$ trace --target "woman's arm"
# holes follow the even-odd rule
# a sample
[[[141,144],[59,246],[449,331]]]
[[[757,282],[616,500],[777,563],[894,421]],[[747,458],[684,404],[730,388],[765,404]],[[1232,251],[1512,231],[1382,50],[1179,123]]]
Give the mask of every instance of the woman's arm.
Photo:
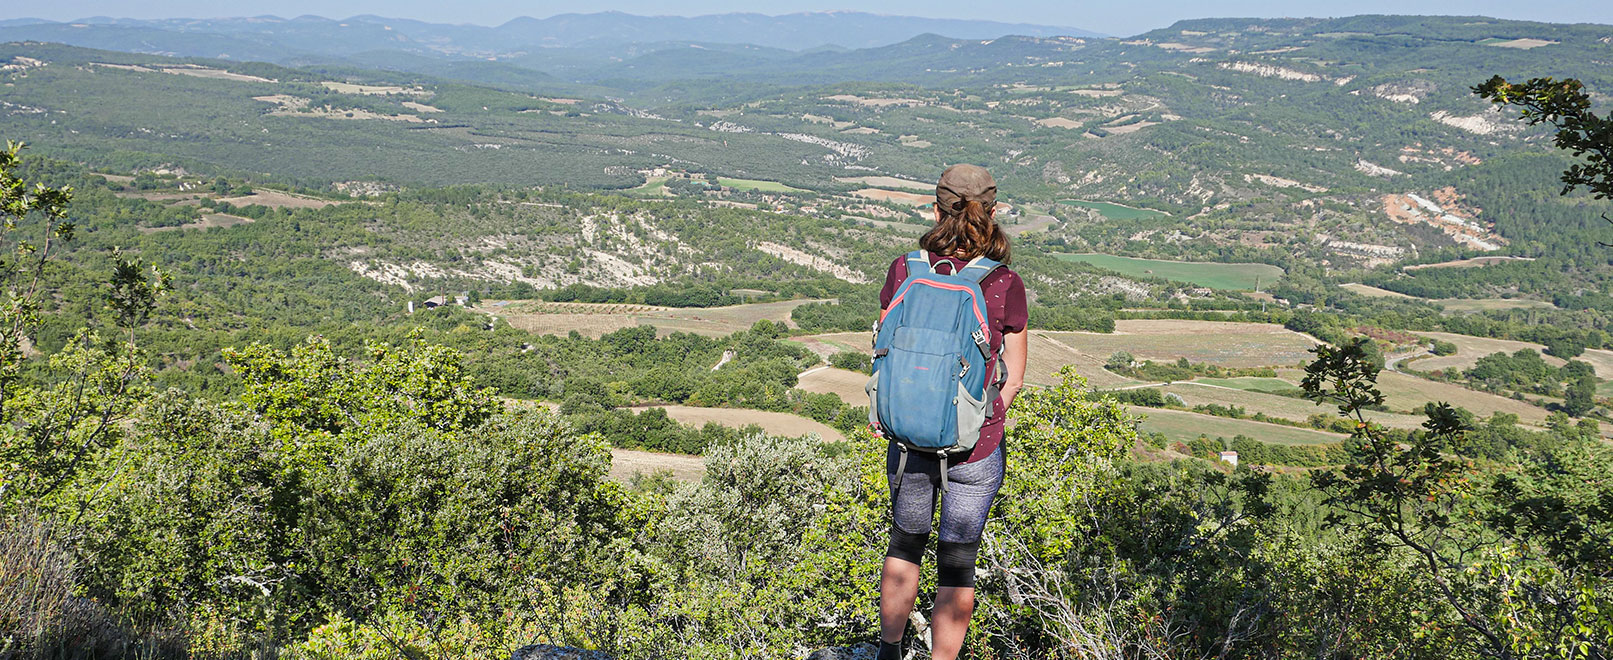
[[[1024,379],[1027,360],[1028,338],[1027,331],[1023,329],[1017,332],[1004,334],[1002,362],[1008,371],[1006,381],[1001,391],[1005,410],[1010,406],[1014,398],[1024,385]]]

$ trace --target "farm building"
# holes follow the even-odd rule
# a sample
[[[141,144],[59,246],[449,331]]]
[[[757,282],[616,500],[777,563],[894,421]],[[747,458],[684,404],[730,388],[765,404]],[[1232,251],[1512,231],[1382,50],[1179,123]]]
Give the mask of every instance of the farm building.
[[[1220,460],[1225,461],[1233,467],[1237,467],[1239,460],[1238,452],[1234,451],[1224,451],[1219,453]]]

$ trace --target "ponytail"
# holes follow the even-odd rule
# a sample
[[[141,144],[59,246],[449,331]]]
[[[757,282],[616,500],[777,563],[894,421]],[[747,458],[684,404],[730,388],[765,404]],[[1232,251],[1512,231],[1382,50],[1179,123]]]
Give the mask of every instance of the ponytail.
[[[949,208],[941,207],[941,217],[933,228],[920,237],[919,246],[932,253],[968,260],[981,256],[1006,264],[1010,263],[1010,248],[1007,235],[995,221],[989,209],[975,199],[961,199]]]

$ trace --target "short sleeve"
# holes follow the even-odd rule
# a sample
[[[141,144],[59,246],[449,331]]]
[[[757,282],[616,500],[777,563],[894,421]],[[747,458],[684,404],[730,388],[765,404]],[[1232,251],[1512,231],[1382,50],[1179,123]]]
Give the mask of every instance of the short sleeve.
[[[906,277],[905,255],[898,257],[893,261],[888,269],[885,281],[880,293],[880,309],[883,310],[887,308],[899,287]]]
[[[1004,334],[1009,334],[1025,330],[1028,322],[1028,310],[1025,287],[1021,278],[1012,271],[1007,271],[1004,297],[1004,311],[999,326],[1000,331]]]

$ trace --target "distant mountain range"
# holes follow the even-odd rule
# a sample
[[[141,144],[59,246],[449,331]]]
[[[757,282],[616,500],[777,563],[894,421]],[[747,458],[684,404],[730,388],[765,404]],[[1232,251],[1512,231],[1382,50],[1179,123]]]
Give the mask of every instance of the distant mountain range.
[[[368,15],[336,20],[311,15],[288,19],[271,16],[211,19],[132,19],[93,17],[65,23],[23,18],[0,21],[0,41],[41,40],[90,47],[178,56],[281,62],[319,57],[342,57],[374,51],[395,51],[446,58],[505,59],[551,48],[617,49],[630,44],[661,42],[755,45],[790,51],[869,48],[898,43],[926,33],[961,39],[992,39],[1008,35],[1102,37],[1096,33],[1071,27],[882,15],[858,12],[815,12],[772,16],[753,13],[732,13],[693,17],[632,15],[615,11],[586,14],[564,14],[542,19],[521,17],[496,27],[440,24]]]

